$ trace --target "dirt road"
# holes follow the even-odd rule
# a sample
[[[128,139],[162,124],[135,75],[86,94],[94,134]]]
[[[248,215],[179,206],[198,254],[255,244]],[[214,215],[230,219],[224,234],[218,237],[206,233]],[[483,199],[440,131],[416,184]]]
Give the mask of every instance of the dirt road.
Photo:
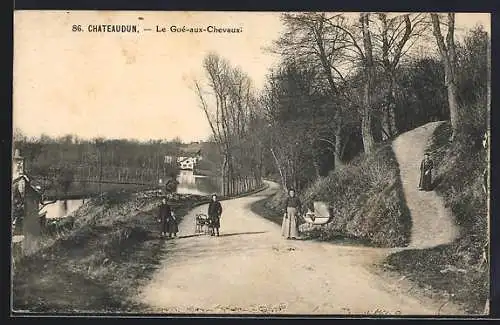
[[[390,314],[435,315],[439,313],[451,315],[463,314],[457,307],[442,301],[413,297],[408,293],[408,288],[400,283],[380,277],[370,270],[372,265],[381,261],[392,250],[361,247],[333,245],[325,242],[303,241],[287,241],[281,238],[279,226],[253,213],[249,207],[253,203],[277,191],[277,184],[269,183],[270,187],[263,192],[247,197],[222,202],[224,211],[221,221],[221,237],[194,236],[195,222],[195,213],[206,212],[207,206],[201,206],[190,212],[180,225],[181,238],[165,242],[167,254],[159,269],[151,280],[142,290],[137,298],[140,302],[150,305],[150,312],[181,313],[228,313],[331,314]],[[446,240],[445,234],[436,241],[422,214],[417,216],[423,220],[414,222],[415,228],[414,235],[415,245],[428,245]],[[415,176],[412,171],[418,172],[414,165],[421,157],[420,152],[405,152],[409,160],[402,159],[402,176],[406,178],[405,193],[411,194]],[[413,214],[416,206],[434,200],[430,193],[423,194],[423,201],[408,201]],[[424,142],[431,129],[417,131],[418,141]],[[396,150],[405,150],[405,142],[412,139],[410,134],[408,139],[396,140]],[[421,150],[412,145],[413,150]]]

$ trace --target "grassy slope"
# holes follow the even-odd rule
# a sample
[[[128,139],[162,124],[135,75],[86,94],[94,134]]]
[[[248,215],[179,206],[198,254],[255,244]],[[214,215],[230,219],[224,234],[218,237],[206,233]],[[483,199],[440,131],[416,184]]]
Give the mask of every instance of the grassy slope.
[[[300,196],[306,206],[315,200],[325,201],[330,204],[334,218],[332,222],[325,226],[314,227],[304,232],[305,236],[327,240],[333,240],[341,236],[355,238],[375,246],[405,246],[409,240],[411,225],[410,214],[405,202],[399,175],[399,166],[390,144],[383,144],[376,149],[373,155],[367,156],[362,155],[343,168],[322,179],[318,180],[304,192]],[[274,197],[255,203],[252,209],[271,220],[280,224],[282,212],[280,208],[286,195],[285,193],[278,193]]]
[[[156,218],[156,207],[159,203],[159,198],[154,195],[123,193],[109,193],[100,203],[96,198],[87,202],[76,212],[73,228],[56,238],[44,238],[41,249],[29,255],[15,257],[15,264],[13,288],[14,309],[18,310],[63,312],[80,311],[134,311],[140,308],[126,298],[133,296],[136,289],[155,269],[161,256],[163,244],[158,238]],[[203,198],[195,196],[178,196],[173,203],[177,215],[181,218],[191,206]]]
[[[448,293],[454,301],[464,304],[470,313],[482,312],[487,295],[489,279],[488,271],[485,264],[481,265],[482,249],[487,240],[487,209],[486,196],[482,189],[482,174],[487,165],[485,154],[477,140],[472,142],[470,136],[459,136],[451,145],[448,141],[451,130],[449,124],[443,124],[436,129],[428,148],[436,165],[435,191],[444,198],[445,204],[452,212],[461,228],[459,238],[453,243],[430,249],[405,251],[394,254],[389,257],[387,263],[422,286],[430,285],[433,289]]]

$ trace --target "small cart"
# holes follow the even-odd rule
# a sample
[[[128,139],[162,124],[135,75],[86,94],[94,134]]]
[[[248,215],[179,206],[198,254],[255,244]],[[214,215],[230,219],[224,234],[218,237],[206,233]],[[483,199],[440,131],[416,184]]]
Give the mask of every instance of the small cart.
[[[205,214],[198,214],[196,215],[195,234],[209,234],[211,230],[211,222],[209,217]]]

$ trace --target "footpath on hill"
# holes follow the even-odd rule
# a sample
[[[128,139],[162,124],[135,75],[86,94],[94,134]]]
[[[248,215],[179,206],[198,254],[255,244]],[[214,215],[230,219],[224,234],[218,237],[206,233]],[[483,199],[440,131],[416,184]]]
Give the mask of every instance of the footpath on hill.
[[[149,307],[147,311],[158,313],[235,313],[332,314],[447,315],[461,315],[464,311],[446,300],[428,298],[421,295],[414,295],[410,284],[402,280],[378,275],[373,266],[378,264],[391,253],[402,248],[391,249],[338,245],[326,242],[306,241],[287,241],[281,238],[279,226],[252,212],[250,208],[252,203],[274,194],[279,189],[277,184],[269,182],[269,189],[246,197],[221,202],[224,210],[221,222],[221,237],[214,237],[195,234],[195,217],[197,213],[206,213],[207,205],[199,206],[188,213],[180,225],[180,238],[165,242],[166,254],[158,269],[149,282],[138,292],[137,301]],[[427,141],[437,124],[428,124],[402,135],[394,141],[394,149],[400,165],[405,195],[413,218],[413,228],[410,248],[423,248],[445,243],[453,239],[456,231],[450,215],[446,213],[442,203],[434,192],[418,192],[419,164]]]
[[[401,135],[395,139],[392,146],[400,167],[400,171],[403,189],[407,205],[410,211],[412,219],[412,230],[410,244],[407,248],[420,249],[434,247],[442,244],[446,244],[454,240],[458,234],[458,230],[451,214],[445,207],[443,199],[433,191],[419,191],[418,188],[420,173],[420,166],[428,140],[434,131],[441,122],[432,122]]]

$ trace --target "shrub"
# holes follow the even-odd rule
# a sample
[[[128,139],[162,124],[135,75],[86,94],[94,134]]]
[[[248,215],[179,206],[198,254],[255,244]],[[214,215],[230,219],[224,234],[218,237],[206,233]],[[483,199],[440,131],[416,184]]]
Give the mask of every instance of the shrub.
[[[408,244],[411,227],[411,219],[409,211],[406,205],[399,175],[399,166],[390,144],[385,144],[378,147],[372,155],[361,155],[357,157],[349,164],[333,172],[329,176],[319,179],[315,182],[300,195],[305,205],[310,206],[315,201],[323,201],[329,204],[334,219],[329,224],[307,230],[306,235],[313,238],[319,238],[325,240],[337,238],[340,233],[348,237],[354,237],[378,246],[403,246]],[[283,203],[286,193],[278,193],[270,203],[271,207],[276,207]]]

